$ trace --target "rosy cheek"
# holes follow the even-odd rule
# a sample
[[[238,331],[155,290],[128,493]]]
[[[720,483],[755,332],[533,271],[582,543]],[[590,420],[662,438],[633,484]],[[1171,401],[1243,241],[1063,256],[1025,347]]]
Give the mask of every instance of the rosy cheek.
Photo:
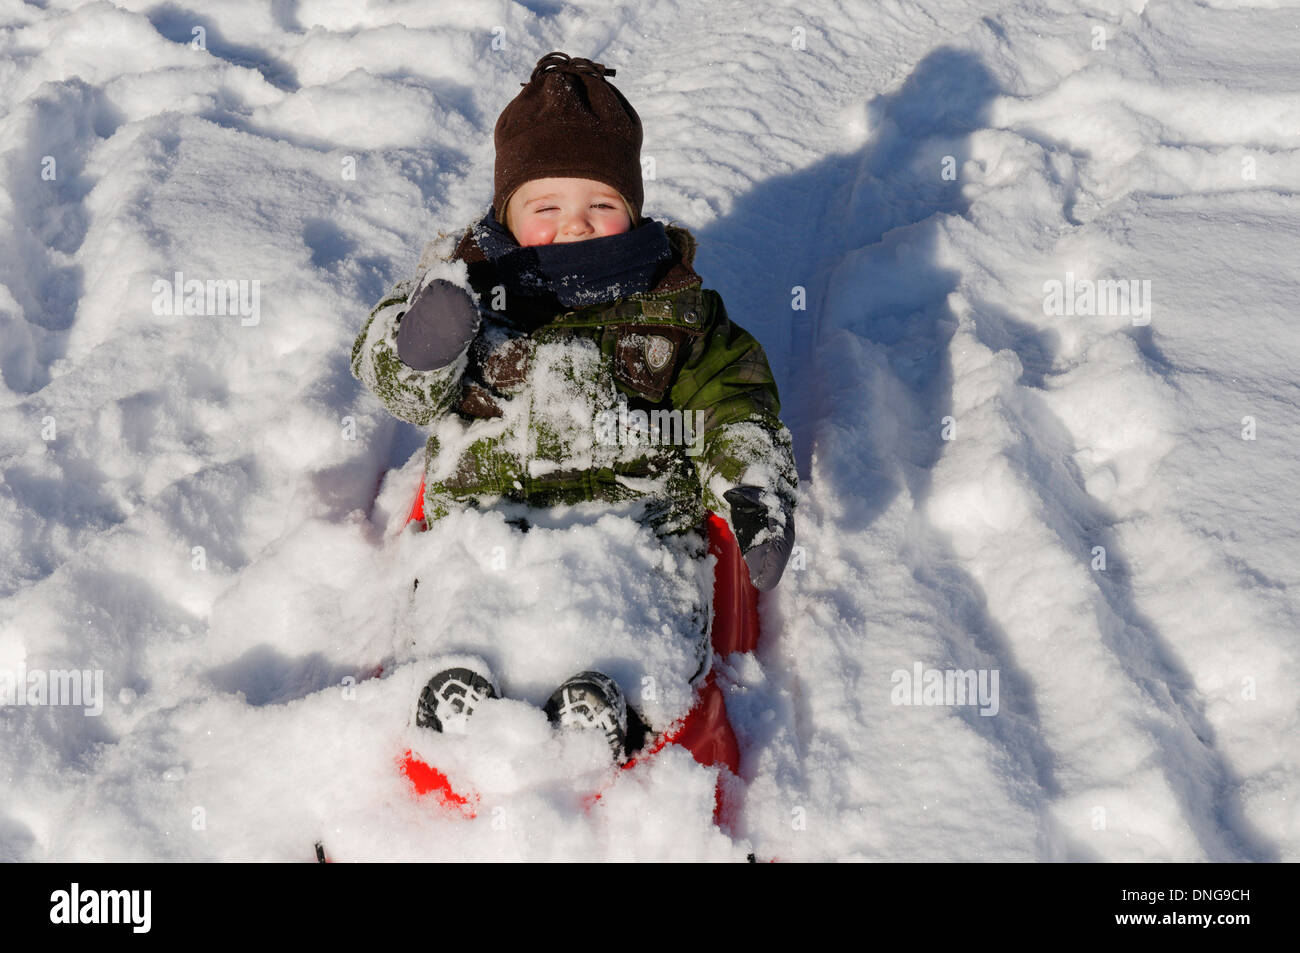
[[[515,241],[519,242],[520,246],[525,248],[538,243],[538,230],[536,222],[529,221],[519,226],[519,230],[515,234]]]

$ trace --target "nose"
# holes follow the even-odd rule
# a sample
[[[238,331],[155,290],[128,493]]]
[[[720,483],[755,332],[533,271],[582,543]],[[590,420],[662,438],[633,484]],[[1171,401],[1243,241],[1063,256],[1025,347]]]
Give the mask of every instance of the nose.
[[[568,237],[579,238],[590,234],[595,231],[584,210],[568,214],[560,230],[562,234]]]

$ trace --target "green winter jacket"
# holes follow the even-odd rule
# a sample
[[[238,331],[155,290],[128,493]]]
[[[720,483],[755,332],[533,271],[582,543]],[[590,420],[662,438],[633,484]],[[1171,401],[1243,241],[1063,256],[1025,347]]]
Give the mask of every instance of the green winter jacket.
[[[761,487],[770,508],[793,502],[797,481],[789,432],[779,419],[780,398],[762,346],[729,317],[718,293],[705,288],[692,267],[696,240],[683,228],[666,226],[675,253],[671,266],[650,291],[575,310],[538,312],[529,299],[506,302],[493,267],[466,230],[457,245],[445,234],[429,247],[414,280],[400,282],[371,312],[352,349],[351,370],[396,417],[432,429],[426,444],[425,515],[430,524],[458,505],[485,506],[504,499],[537,506],[594,501],[629,504],[638,517],[663,534],[695,528],[710,510],[731,521],[725,492],[742,483]],[[429,269],[464,261],[470,286],[479,297],[482,323],[472,343],[448,366],[428,371],[415,370],[399,360],[395,334],[409,302],[422,287]]]

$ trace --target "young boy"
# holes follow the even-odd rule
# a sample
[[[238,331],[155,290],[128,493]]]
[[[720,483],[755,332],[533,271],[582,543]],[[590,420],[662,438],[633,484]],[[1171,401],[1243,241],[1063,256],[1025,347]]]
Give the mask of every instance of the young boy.
[[[425,514],[431,523],[458,506],[493,506],[513,511],[523,531],[538,507],[597,502],[642,520],[662,537],[698,532],[709,510],[728,520],[757,589],[776,586],[793,546],[796,475],[789,432],[780,421],[778,392],[761,345],[729,318],[720,298],[692,268],[696,242],[687,230],[642,217],[641,124],[636,111],[607,79],[615,70],[554,51],[543,58],[495,124],[495,192],[491,208],[451,246],[445,241],[412,282],[402,282],[372,313],[353,347],[351,369],[400,419],[436,427],[427,444]],[[626,700],[612,678],[588,670],[563,683],[545,708],[554,723],[603,729],[618,756],[628,742]],[[478,701],[499,695],[490,674],[463,665],[435,674],[422,695],[417,722],[439,730],[467,716]]]

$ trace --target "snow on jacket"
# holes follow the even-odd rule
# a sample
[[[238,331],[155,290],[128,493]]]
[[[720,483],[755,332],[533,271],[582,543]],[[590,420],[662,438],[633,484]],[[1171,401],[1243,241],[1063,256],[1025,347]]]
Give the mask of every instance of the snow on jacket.
[[[729,318],[719,293],[705,288],[692,266],[696,241],[686,228],[666,226],[674,254],[670,267],[648,291],[568,311],[513,294],[508,303],[494,266],[475,242],[472,226],[457,240],[444,233],[427,248],[414,279],[399,282],[370,314],[352,349],[351,370],[397,418],[432,429],[426,444],[426,519],[432,523],[457,505],[481,506],[504,500],[542,506],[598,500],[631,505],[636,515],[664,534],[697,527],[708,509],[731,521],[726,491],[741,485],[759,486],[770,513],[793,506],[797,479],[789,430],[779,421],[780,400],[762,345]],[[437,276],[471,290],[479,304],[480,325],[471,343],[448,365],[424,372],[404,364],[398,357],[397,332],[404,314],[422,288]]]

